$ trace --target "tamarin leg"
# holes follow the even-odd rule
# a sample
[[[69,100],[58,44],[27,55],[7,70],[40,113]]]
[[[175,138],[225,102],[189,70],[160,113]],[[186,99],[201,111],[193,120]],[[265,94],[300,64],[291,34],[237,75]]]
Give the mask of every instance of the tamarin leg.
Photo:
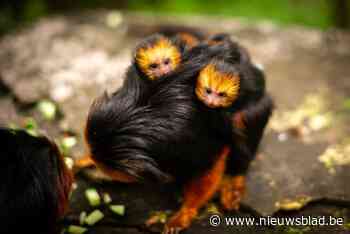
[[[184,196],[184,200],[182,206],[178,212],[172,217],[166,225],[164,233],[175,233],[179,231],[188,227],[196,216],[200,208],[207,203],[218,189],[225,170],[226,164],[226,159],[230,151],[230,147],[224,147],[220,154],[217,157],[217,159],[211,169],[199,177],[191,181],[185,188]]]
[[[220,201],[224,209],[229,210],[238,210],[241,200],[245,193],[245,176],[241,175],[236,175],[238,176],[228,176],[222,180],[222,183],[220,187]]]
[[[245,175],[249,167],[250,163],[254,158],[263,134],[265,127],[272,112],[273,106],[272,100],[268,94],[265,94],[258,102],[234,114],[232,120],[234,126],[243,131],[244,136],[236,136],[231,148],[234,153],[229,156],[227,164],[227,170],[226,172],[229,176],[223,180],[223,182],[220,188],[221,196],[221,203],[226,210],[236,210],[239,208],[239,204],[245,192]]]

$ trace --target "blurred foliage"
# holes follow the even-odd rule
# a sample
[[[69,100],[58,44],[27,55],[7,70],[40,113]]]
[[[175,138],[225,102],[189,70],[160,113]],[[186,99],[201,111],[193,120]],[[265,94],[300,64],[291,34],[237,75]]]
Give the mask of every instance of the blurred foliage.
[[[298,24],[323,28],[331,27],[332,19],[330,9],[330,3],[326,0],[284,0],[280,1],[272,0],[248,0],[235,0],[235,1],[219,0],[214,1],[208,0],[193,0],[189,1],[183,0],[174,1],[168,0],[163,1],[157,0],[150,1],[148,0],[130,0],[129,5],[130,9],[138,10],[139,9],[157,12],[163,12],[195,14],[199,13],[204,14],[227,16],[244,17],[252,21],[268,19],[281,23],[294,24]],[[149,3],[153,1],[153,5]]]
[[[111,0],[5,0],[5,2],[0,1],[0,33],[19,25],[29,23],[38,18],[47,15],[58,12],[66,12],[71,10],[92,9],[102,8],[113,9],[121,9],[137,11],[146,11],[159,14],[202,14],[239,17],[243,17],[249,21],[271,20],[277,23],[288,24],[296,24],[324,29],[337,25],[342,26],[349,26],[349,0],[278,0],[218,0],[214,1],[208,0],[122,0],[115,1]]]

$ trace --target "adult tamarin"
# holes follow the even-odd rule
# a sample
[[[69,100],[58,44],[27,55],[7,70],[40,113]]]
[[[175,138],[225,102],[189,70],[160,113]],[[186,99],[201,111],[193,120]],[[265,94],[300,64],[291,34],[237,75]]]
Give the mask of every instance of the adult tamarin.
[[[92,106],[89,113],[85,133],[90,155],[95,164],[113,179],[124,182],[133,182],[142,180],[146,178],[155,178],[161,181],[167,181],[172,178],[185,183],[185,189],[184,198],[181,209],[170,219],[165,228],[165,233],[171,233],[188,227],[200,208],[209,200],[218,189],[225,170],[226,160],[230,150],[231,137],[232,131],[230,122],[226,120],[214,110],[201,108],[194,91],[194,84],[199,72],[205,65],[202,59],[194,58],[169,75],[157,80],[150,86],[147,95],[142,97],[143,103],[135,99],[132,93],[127,91],[128,87],[124,86],[111,96],[105,95],[96,100]],[[215,127],[211,126],[212,119],[216,119]]]
[[[134,99],[132,83],[127,83],[118,91],[110,97],[104,96],[97,100],[91,108],[86,127],[86,137],[90,150],[90,154],[96,165],[115,180],[125,182],[134,182],[146,177],[154,177],[164,181],[174,177],[178,180],[186,181],[184,202],[182,208],[170,220],[166,226],[166,232],[183,229],[189,226],[192,220],[196,215],[199,208],[209,200],[218,188],[226,166],[226,160],[230,148],[232,133],[232,122],[223,115],[219,114],[216,110],[201,108],[194,92],[194,82],[199,72],[206,64],[211,55],[211,49],[194,48],[198,56],[189,56],[189,63],[184,63],[182,68],[169,75],[153,81],[146,96]],[[234,50],[227,57],[231,59]],[[219,50],[221,55],[227,50]],[[203,59],[209,53],[207,60]]]
[[[0,176],[2,180],[0,184],[0,207],[1,233],[7,234],[23,232],[24,227],[28,233],[49,234],[53,234],[56,230],[56,222],[62,217],[66,210],[68,205],[68,196],[71,189],[72,181],[72,174],[67,168],[60,154],[56,145],[45,137],[34,137],[22,130],[12,130],[4,128],[0,128],[1,155],[0,160]]]
[[[265,81],[264,74],[257,68],[247,60],[237,63],[230,60],[220,58],[212,60],[199,74],[195,91],[198,98],[207,108],[215,110],[221,113],[232,122],[233,128],[241,131],[238,135],[236,130],[232,134],[231,154],[229,157],[226,171],[227,175],[221,186],[221,202],[224,208],[228,210],[238,209],[240,201],[245,191],[245,174],[251,161],[255,156],[257,149],[262,137],[264,129],[272,112],[273,106],[271,98],[265,91]]]

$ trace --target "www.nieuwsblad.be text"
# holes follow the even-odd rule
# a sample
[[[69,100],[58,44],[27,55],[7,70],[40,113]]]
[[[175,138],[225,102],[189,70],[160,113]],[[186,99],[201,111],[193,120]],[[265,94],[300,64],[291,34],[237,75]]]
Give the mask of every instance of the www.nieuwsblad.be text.
[[[222,225],[231,226],[339,226],[344,224],[344,219],[340,217],[322,216],[313,217],[313,216],[289,217],[273,217],[269,216],[256,218],[252,217],[224,217],[216,214],[209,217],[209,224],[214,227]]]

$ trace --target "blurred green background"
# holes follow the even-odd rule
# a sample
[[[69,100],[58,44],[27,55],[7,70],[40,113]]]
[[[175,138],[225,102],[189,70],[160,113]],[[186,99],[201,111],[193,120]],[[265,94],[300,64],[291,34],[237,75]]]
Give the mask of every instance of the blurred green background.
[[[180,0],[176,1],[168,0],[2,0],[0,3],[0,34],[15,28],[20,25],[32,22],[41,17],[56,13],[66,13],[79,10],[88,9],[117,9],[135,11],[144,11],[161,14],[173,13],[178,14],[197,14],[217,15],[231,17],[243,17],[249,21],[253,22],[263,20],[270,20],[276,23],[285,24],[294,24],[323,29],[327,29],[333,27],[350,28],[350,0],[213,0]]]

